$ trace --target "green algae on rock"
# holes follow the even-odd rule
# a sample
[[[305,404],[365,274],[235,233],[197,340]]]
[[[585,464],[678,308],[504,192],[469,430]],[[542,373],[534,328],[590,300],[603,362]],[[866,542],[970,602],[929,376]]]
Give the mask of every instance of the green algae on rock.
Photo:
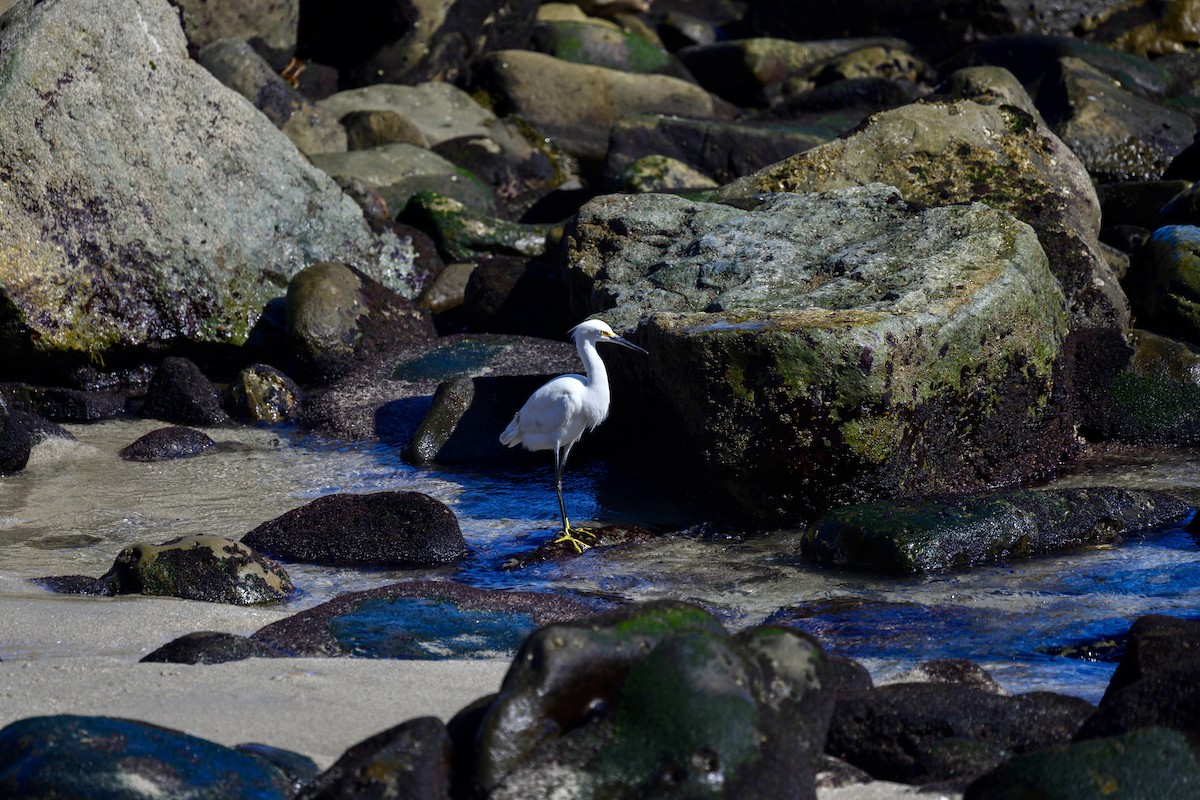
[[[1056,370],[1067,325],[1062,296],[1033,230],[1011,216],[979,204],[927,209],[904,202],[895,189],[875,185],[804,195],[776,194],[747,210],[665,196],[601,197],[584,206],[567,242],[577,302],[605,317],[617,330],[632,331],[653,357],[614,391],[634,393],[656,412],[641,416],[678,434],[673,452],[644,457],[670,456],[675,473],[721,487],[743,514],[766,519],[813,512],[864,499],[968,490],[1042,474],[1057,465],[1074,444],[1056,395]],[[662,441],[661,430],[640,441]]]

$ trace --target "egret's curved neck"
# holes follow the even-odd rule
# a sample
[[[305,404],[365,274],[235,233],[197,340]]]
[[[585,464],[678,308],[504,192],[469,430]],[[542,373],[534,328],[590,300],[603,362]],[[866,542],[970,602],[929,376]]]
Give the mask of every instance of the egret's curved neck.
[[[577,345],[577,350],[584,367],[588,380],[589,386],[596,387],[608,387],[608,378],[605,366],[598,353],[595,343],[581,338]]]

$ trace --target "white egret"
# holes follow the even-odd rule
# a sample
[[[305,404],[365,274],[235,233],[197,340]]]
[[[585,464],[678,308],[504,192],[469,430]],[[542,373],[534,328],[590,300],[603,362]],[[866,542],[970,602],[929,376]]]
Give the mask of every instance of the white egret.
[[[562,487],[562,476],[570,450],[586,430],[592,430],[605,420],[609,413],[610,391],[606,368],[596,349],[596,344],[601,342],[614,343],[645,353],[644,349],[616,334],[607,323],[599,320],[588,320],[574,327],[570,332],[587,375],[566,374],[556,377],[535,391],[513,418],[500,437],[501,444],[511,447],[521,444],[530,451],[553,450],[555,461],[555,481],[562,522],[562,535],[553,541],[570,543],[578,554],[589,547],[574,535],[566,513]]]

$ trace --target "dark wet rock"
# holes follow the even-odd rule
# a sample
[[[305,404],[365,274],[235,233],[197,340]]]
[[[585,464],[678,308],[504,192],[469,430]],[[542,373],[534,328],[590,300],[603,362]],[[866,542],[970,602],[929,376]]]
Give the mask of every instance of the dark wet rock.
[[[806,531],[803,552],[822,563],[907,574],[963,569],[1000,560],[1063,552],[1082,547],[1119,542],[1129,535],[1160,528],[1184,518],[1191,510],[1187,504],[1162,492],[1112,487],[1097,487],[1036,491],[1018,491],[916,501],[905,504],[883,502],[848,506],[827,513]]]
[[[312,759],[302,754],[259,743],[243,743],[234,746],[234,750],[260,759],[280,770],[291,782],[293,792],[298,792],[302,786],[319,774],[320,770]]]
[[[968,0],[940,0],[934,3],[913,4],[891,0],[852,0],[832,6],[808,0],[760,0],[749,4],[739,23],[729,27],[732,36],[766,35],[792,39],[835,39],[858,36],[888,35],[900,38],[937,60],[954,54],[967,45],[1017,31],[1036,30],[1048,33],[1067,33],[1111,4],[1074,3],[1064,4],[1046,0],[1024,3],[1003,3],[983,7]]]
[[[177,731],[137,721],[107,717],[58,715],[26,718],[10,724],[0,731],[0,795],[13,800],[41,800],[52,797],[100,797],[145,798],[183,795],[200,800],[287,800],[292,794],[291,781],[284,772],[259,757]]]
[[[834,55],[824,60],[805,78],[818,86],[849,80],[875,78],[921,85],[929,85],[936,81],[936,72],[933,67],[912,52],[908,45],[897,43],[880,43],[859,47],[844,53]]]
[[[327,495],[264,523],[241,538],[245,545],[288,561],[336,566],[381,567],[413,567],[451,563],[466,555],[467,549],[456,516],[444,503],[419,492],[382,491],[369,494],[339,494]]]
[[[160,363],[146,391],[145,401],[141,409],[142,416],[183,425],[215,425],[227,422],[229,418],[221,406],[219,391],[194,362],[184,357],[169,356]]]
[[[1112,796],[1147,798],[1185,798],[1193,796],[1200,785],[1200,770],[1193,744],[1181,733],[1161,728],[1144,728],[1123,735],[1065,745],[1058,745],[1035,752],[1018,755],[967,785],[963,800],[1024,800],[1037,797],[1047,800],[1066,800]]]
[[[1134,258],[1125,281],[1133,307],[1138,315],[1139,326],[1156,333],[1200,345],[1200,310],[1193,298],[1200,284],[1200,260],[1196,257],[1200,248],[1200,227],[1188,225],[1172,225],[1156,229]]]
[[[430,191],[422,191],[414,193],[398,216],[399,221],[413,226],[427,233],[436,244],[440,255],[448,262],[469,260],[478,255],[495,254],[534,257],[545,255],[548,247],[548,240],[555,227],[551,224],[527,224],[511,222],[476,210],[449,196]]]
[[[818,511],[872,497],[908,496],[981,487],[1046,474],[1074,448],[1074,435],[1055,399],[1056,372],[1066,325],[1059,286],[1047,268],[1046,256],[1029,226],[982,204],[929,209],[903,201],[894,188],[872,185],[810,194],[771,194],[748,210],[662,195],[605,196],[586,204],[566,239],[575,299],[607,321],[651,352],[650,359],[609,367],[616,396],[630,398],[614,406],[613,421],[628,413],[626,442],[673,441],[673,448],[636,448],[637,459],[671,458],[670,473],[707,488],[737,513],[763,519]]]
[[[180,597],[186,599],[244,605],[279,601],[290,595],[293,589],[290,578],[282,567],[243,544],[216,536],[192,536],[170,540],[159,545],[139,544],[129,546],[120,553],[108,573],[99,579],[99,583],[108,587],[106,594],[137,594]]]
[[[1143,330],[1133,330],[1130,335],[1131,351],[1103,382],[1077,401],[1081,409],[1081,433],[1093,440],[1139,444],[1175,444],[1192,446],[1200,444],[1200,389],[1194,377],[1200,369],[1200,356],[1193,346]]]
[[[1158,215],[1147,227],[1153,229],[1164,226],[1181,225],[1195,225],[1200,224],[1200,185],[1192,184],[1167,201],[1160,209]]]
[[[1104,187],[1102,199],[1102,217],[1105,229],[1123,225],[1137,226],[1143,228],[1154,229],[1163,224],[1172,224],[1176,221],[1161,220],[1161,212],[1168,203],[1193,185],[1191,181],[1179,180],[1150,180],[1146,181],[1128,181],[1114,184]]]
[[[294,381],[281,371],[264,364],[255,364],[242,369],[230,385],[232,412],[239,418],[250,421],[271,424],[292,421],[299,417],[302,392]]]
[[[283,653],[268,645],[243,636],[222,632],[201,631],[187,634],[167,643],[143,657],[140,661],[148,663],[212,664],[225,663],[254,657],[263,658],[283,657]]]
[[[590,606],[561,595],[530,592],[486,590],[447,581],[409,581],[344,595],[258,630],[250,639],[294,656],[352,656],[370,658],[420,659],[492,657],[513,652],[527,635],[540,626],[582,618],[594,612]]]
[[[1133,54],[1069,36],[1021,33],[1001,36],[973,44],[942,64],[948,68],[989,65],[1007,68],[1026,86],[1034,86],[1064,58],[1076,58],[1113,77],[1123,86],[1142,96],[1162,97],[1172,83],[1171,75],[1158,63]]]
[[[1035,751],[1049,746],[1066,744],[1095,707],[1080,698],[1041,692],[1006,697],[961,684],[904,683],[877,687],[857,695],[841,698],[833,712],[825,751],[866,771],[876,778],[914,784],[973,777],[996,767],[1013,755]]]
[[[519,116],[539,131],[553,138],[569,154],[591,162],[601,162],[607,149],[608,131],[619,118],[641,113],[668,114],[705,119],[729,114],[710,94],[694,84],[665,75],[642,75],[594,66],[575,64],[533,51],[507,50],[488,54],[481,62],[474,78],[475,84],[494,98],[495,107],[502,113]]]
[[[126,413],[127,398],[124,393],[109,391],[92,391],[62,387],[45,387],[29,386],[23,391],[38,414],[48,420],[61,423],[85,423],[118,418]]]
[[[688,119],[665,115],[641,115],[623,118],[614,124],[604,169],[607,180],[612,181],[633,162],[645,156],[655,155],[673,158],[690,166],[720,183],[748,175],[771,164],[834,139],[839,131],[833,129],[783,124],[763,125]]]
[[[532,635],[522,647],[497,696],[465,711],[450,724],[457,745],[473,749],[477,788],[493,798],[548,796],[569,786],[574,797],[691,796],[719,785],[721,797],[815,797],[814,769],[836,693],[832,661],[812,639],[785,629],[761,626],[730,637],[711,616],[697,608],[669,601],[628,607],[576,623],[549,626]]]
[[[498,436],[532,392],[554,376],[548,375],[457,378],[439,386],[426,416],[403,450],[403,457],[406,462],[421,465],[436,463],[465,463],[492,461],[509,458],[509,449],[500,443]]]
[[[789,77],[810,70],[830,57],[873,44],[902,44],[900,40],[889,38],[850,39],[834,37],[824,40],[790,40],[786,38],[755,37],[694,45],[680,49],[678,56],[689,71],[702,86],[730,102],[740,105],[763,105],[768,101],[765,91],[782,83]]]
[[[1077,741],[1128,733],[1140,728],[1161,727],[1174,729],[1193,739],[1200,734],[1200,658],[1200,620],[1150,615],[1138,618],[1130,628],[1123,655],[1096,712],[1084,723],[1077,735]]]
[[[1134,180],[1153,180],[1159,178],[1172,159],[1192,142],[1197,126],[1188,115],[1143,98],[1121,87],[1114,78],[1079,59],[1065,57],[1043,78],[1036,102],[1050,126],[1100,183]]]
[[[308,783],[296,796],[296,800],[443,800],[450,796],[451,772],[451,741],[445,725],[436,717],[419,717],[379,733],[351,747],[327,770]]]
[[[898,107],[916,101],[928,91],[910,82],[868,77],[840,80],[816,86],[807,81],[787,81],[783,87],[783,97],[768,108],[754,114],[752,120],[760,124],[781,123],[790,122],[794,125],[807,125],[816,131],[825,130],[846,132],[860,125],[868,116],[879,111]]]
[[[298,46],[314,60],[338,68],[342,86],[358,86],[381,83],[414,84],[426,81],[444,81],[450,85],[465,75],[472,62],[485,53],[504,48],[524,46],[530,35],[540,0],[454,0],[439,4],[411,3],[400,9],[366,4],[349,8],[336,8],[319,3],[305,3],[301,16]]]
[[[882,112],[844,138],[816,147],[723,187],[716,195],[727,202],[743,201],[760,192],[812,192],[837,186],[878,182],[896,187],[906,201],[932,206],[978,201],[1011,213],[1034,228],[1067,300],[1072,329],[1125,330],[1129,321],[1128,303],[1099,246],[1100,206],[1090,178],[1080,161],[1058,138],[1004,95],[1016,90],[1009,83],[999,83],[1000,92],[989,104],[948,98],[933,99]]]
[[[500,255],[486,255],[474,258],[475,268],[471,273],[464,288],[461,316],[469,330],[475,331],[540,337],[548,339],[561,339],[579,320],[570,316],[567,301],[567,287],[558,265],[542,260]]]
[[[225,85],[242,95],[261,111],[288,137],[301,153],[308,156],[324,153],[346,152],[348,134],[331,113],[315,105],[289,83],[243,38],[225,38],[212,42],[201,49],[197,57],[199,63]]]
[[[441,383],[462,377],[559,374],[579,369],[578,359],[570,343],[538,339],[480,334],[459,334],[421,343],[372,359],[339,382],[308,400],[302,413],[302,424],[323,433],[354,439],[378,437],[402,445],[410,441],[430,408],[430,398]]]
[[[493,188],[445,158],[424,147],[405,143],[384,144],[367,150],[322,153],[312,156],[313,164],[341,183],[356,179],[377,191],[394,214],[403,208],[416,193],[433,192],[452,198],[484,215],[496,215],[498,206]]]
[[[593,549],[645,543],[651,541],[655,536],[649,530],[636,525],[621,524],[580,527],[572,526],[572,534]],[[535,564],[564,559],[580,555],[572,544],[565,542],[557,542],[558,531],[548,532],[545,540],[532,550],[511,556],[503,561],[500,568],[504,570],[514,570],[526,568]]]
[[[440,333],[444,335],[449,332],[444,325],[446,320],[457,320],[456,310],[462,306],[466,287],[470,276],[476,267],[475,263],[467,262],[447,264],[425,288],[417,299],[418,305],[429,310],[434,316],[434,321]],[[454,330],[461,330],[461,325],[453,321]]]
[[[201,431],[179,426],[173,426],[154,430],[140,437],[121,451],[120,455],[124,460],[143,462],[152,462],[197,456],[216,446],[215,442]]]
[[[352,267],[334,262],[321,262],[305,268],[289,282],[286,305],[286,334],[291,357],[300,375],[319,383],[328,383],[349,372],[354,365],[376,353],[433,337],[436,333],[428,312]]]
[[[0,340],[0,368],[32,373],[147,348],[184,343],[241,344],[269,299],[282,295],[285,281],[313,260],[338,259],[356,265],[405,293],[413,256],[393,235],[372,236],[358,207],[297,151],[267,119],[189,58],[176,9],[160,0],[121,0],[116,4],[67,4],[20,2],[7,13],[0,58],[0,100],[9,123],[0,128],[0,202],[7,209],[0,236],[17,245],[0,257],[0,283],[5,322]],[[46,285],[87,289],[45,293]],[[64,25],[79,35],[60,37]]]
[[[30,457],[33,443],[27,422],[27,416],[2,396],[0,396],[0,474],[14,473],[25,468]]]

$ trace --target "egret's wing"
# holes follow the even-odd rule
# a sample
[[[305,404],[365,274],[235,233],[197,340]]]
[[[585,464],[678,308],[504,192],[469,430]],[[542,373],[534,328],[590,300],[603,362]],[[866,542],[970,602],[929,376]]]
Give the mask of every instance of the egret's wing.
[[[546,434],[565,429],[571,420],[580,413],[585,385],[579,376],[565,375],[556,378],[535,391],[518,413],[521,431],[526,434]]]

